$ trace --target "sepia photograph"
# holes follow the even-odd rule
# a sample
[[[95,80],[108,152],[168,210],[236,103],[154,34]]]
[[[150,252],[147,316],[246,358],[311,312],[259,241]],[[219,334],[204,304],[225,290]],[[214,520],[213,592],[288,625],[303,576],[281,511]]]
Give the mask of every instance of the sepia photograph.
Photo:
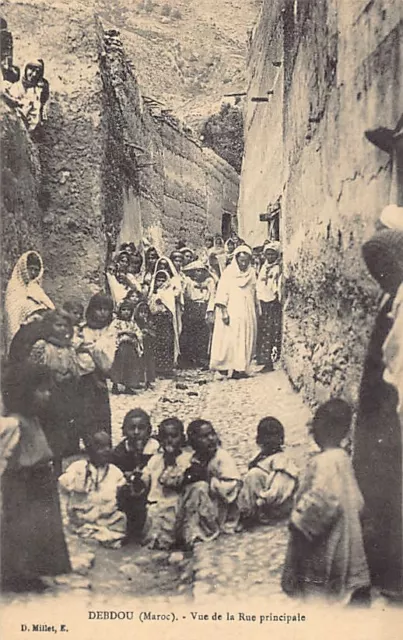
[[[403,10],[401,0],[0,0],[1,40],[1,279],[0,518],[1,636],[7,640],[41,639],[55,633],[69,640],[153,638],[218,638],[329,639],[398,640],[403,628]]]

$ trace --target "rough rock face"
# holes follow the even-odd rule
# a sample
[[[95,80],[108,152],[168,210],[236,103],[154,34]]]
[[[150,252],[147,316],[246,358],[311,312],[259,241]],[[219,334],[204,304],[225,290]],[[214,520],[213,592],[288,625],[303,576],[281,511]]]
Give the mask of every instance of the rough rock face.
[[[16,62],[22,69],[27,61],[41,57],[45,62],[45,76],[49,80],[51,91],[48,118],[43,127],[33,140],[41,167],[41,177],[37,184],[41,217],[42,254],[46,268],[44,287],[57,304],[67,295],[76,294],[85,299],[103,284],[102,274],[105,260],[106,248],[101,201],[101,168],[106,146],[102,120],[102,87],[99,76],[97,28],[91,13],[77,8],[73,16],[66,5],[56,3],[54,7],[48,7],[39,3],[27,2],[22,4],[6,3],[3,11],[14,37],[14,53]],[[30,220],[30,211],[28,207],[24,212],[25,219]]]
[[[379,298],[379,291],[369,276],[361,256],[361,244],[373,231],[375,221],[389,201],[393,181],[390,156],[369,143],[364,131],[381,125],[394,129],[401,114],[402,98],[401,16],[400,3],[378,0],[369,3],[364,0],[287,2],[266,0],[254,35],[249,62],[249,88],[245,123],[246,141],[240,193],[239,214],[241,233],[254,244],[260,244],[267,235],[267,222],[259,221],[259,215],[276,209],[280,211],[287,299],[284,326],[284,361],[293,382],[313,402],[321,401],[333,394],[341,394],[354,403],[356,399],[364,354]],[[251,97],[267,97],[267,102],[252,102]]]
[[[128,63],[118,37],[107,34],[101,51],[101,75],[103,84],[105,105],[104,113],[105,125],[108,129],[108,155],[104,178],[108,202],[105,209],[109,234],[114,241],[120,232],[120,224],[116,227],[117,212],[123,208],[123,227],[119,239],[128,239],[127,233],[131,229],[135,235],[142,229],[145,235],[163,251],[172,249],[177,238],[182,237],[195,246],[199,246],[206,231],[221,232],[223,213],[235,218],[238,192],[238,177],[234,169],[209,149],[201,149],[186,127],[171,114],[166,112],[157,104],[144,101],[136,79]],[[142,224],[137,224],[140,215]]]
[[[23,252],[33,248],[41,250],[42,244],[42,217],[39,205],[40,166],[37,148],[28,135],[22,121],[1,102],[0,107],[0,131],[2,151],[1,176],[1,224],[2,232],[1,251],[2,255],[1,266],[1,281],[3,294],[9,276],[18,258]]]
[[[45,76],[49,80],[51,92],[48,118],[32,141],[7,106],[5,125],[7,129],[3,167],[6,178],[7,218],[16,229],[16,243],[4,226],[2,286],[3,293],[17,255],[30,247],[41,249],[45,265],[45,289],[57,304],[70,295],[80,296],[85,302],[91,294],[105,286],[104,273],[105,263],[114,244],[125,238],[139,240],[146,234],[162,251],[171,249],[175,238],[180,235],[197,246],[202,243],[202,234],[207,228],[213,232],[221,231],[223,212],[235,217],[238,191],[238,175],[228,164],[210,151],[200,149],[187,130],[176,118],[146,104],[120,41],[112,31],[105,32],[100,22],[84,4],[74,2],[74,11],[67,2],[60,1],[49,5],[31,0],[23,3],[11,1],[4,3],[3,12],[13,33],[15,62],[22,68],[27,61],[41,57],[45,62]],[[9,186],[14,182],[19,184],[17,193]]]
[[[218,11],[216,0],[109,0],[86,0],[86,4],[92,4],[95,12],[99,14],[106,27],[113,26],[120,30],[125,48],[134,63],[141,88],[149,95],[153,95],[175,110],[180,117],[195,126],[211,114],[219,111],[225,93],[245,84],[245,57],[247,50],[248,33],[258,13],[262,0],[223,0]]]

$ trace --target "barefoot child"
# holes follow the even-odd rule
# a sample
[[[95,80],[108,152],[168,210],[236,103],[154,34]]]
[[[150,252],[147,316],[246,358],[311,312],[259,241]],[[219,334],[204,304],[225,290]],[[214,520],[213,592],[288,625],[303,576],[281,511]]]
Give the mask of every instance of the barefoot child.
[[[117,490],[126,482],[123,473],[114,465],[108,462],[111,454],[109,436],[106,432],[101,431],[94,434],[87,444],[87,450],[88,458],[73,462],[59,478],[59,483],[65,498],[68,523],[73,532],[81,537],[98,541],[103,545],[112,548],[119,548],[126,534],[126,516],[118,509],[117,500]]]
[[[275,417],[265,417],[258,423],[256,442],[262,451],[250,462],[238,500],[241,516],[241,520],[244,527],[257,522],[264,524],[273,524],[290,516],[297,483],[298,474],[295,465],[283,451],[284,441],[284,427]]]
[[[310,461],[296,496],[295,505],[291,514],[290,536],[282,580],[282,588],[288,595],[304,597],[320,596],[330,600],[343,602],[358,601],[369,597],[370,578],[363,543],[360,516],[363,506],[363,501],[348,454],[341,448],[341,443],[348,433],[351,421],[351,409],[347,403],[339,399],[331,399],[319,407],[313,419],[312,434],[320,450]]]
[[[162,451],[153,456],[144,470],[143,479],[150,488],[148,498],[148,509],[144,542],[149,548],[170,549],[177,543],[177,529],[176,524],[184,473],[190,462],[191,452],[183,451],[184,441],[184,425],[176,416],[162,421],[159,427],[159,439]]]

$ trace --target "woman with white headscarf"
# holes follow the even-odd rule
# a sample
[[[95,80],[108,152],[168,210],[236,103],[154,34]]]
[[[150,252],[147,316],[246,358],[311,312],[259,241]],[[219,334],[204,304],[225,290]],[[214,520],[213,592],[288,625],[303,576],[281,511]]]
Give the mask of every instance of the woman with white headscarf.
[[[241,245],[235,249],[233,261],[224,271],[217,288],[215,303],[215,322],[211,349],[210,368],[225,373],[232,370],[232,377],[236,379],[247,377],[255,348],[257,329],[257,316],[256,279],[255,272],[251,265],[252,252],[249,246]]]
[[[6,289],[5,298],[6,334],[7,351],[14,336],[17,332],[22,324],[29,322],[37,313],[46,310],[52,310],[55,308],[53,303],[42,288],[42,279],[44,270],[41,256],[35,251],[28,251],[21,256],[17,262],[14,268]]]
[[[156,371],[159,377],[172,377],[174,368],[179,354],[179,336],[176,312],[176,306],[177,299],[175,290],[171,283],[170,275],[167,271],[160,269],[155,273],[151,282],[151,287],[148,299],[148,305],[151,315],[152,323],[155,330],[155,336],[153,345],[153,349],[155,360]]]
[[[159,271],[163,271],[167,273],[169,277],[169,300],[174,299],[174,306],[172,310],[173,316],[173,322],[175,337],[175,348],[174,363],[176,366],[180,352],[180,336],[182,332],[182,319],[184,307],[184,283],[172,260],[166,256],[161,256],[156,262],[154,274],[150,289],[150,297],[154,292],[155,275]]]

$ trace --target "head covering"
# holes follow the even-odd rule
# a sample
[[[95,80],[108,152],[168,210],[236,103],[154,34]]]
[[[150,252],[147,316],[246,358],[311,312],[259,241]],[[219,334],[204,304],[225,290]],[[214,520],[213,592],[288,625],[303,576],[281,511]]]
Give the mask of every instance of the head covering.
[[[120,260],[123,256],[127,257],[129,264],[132,254],[126,249],[122,250],[121,249],[115,259],[116,266],[117,265],[118,265]]]
[[[264,253],[267,249],[271,249],[277,252],[277,253],[281,253],[281,245],[280,241],[269,239],[271,240],[266,240],[263,246],[263,251]]]
[[[230,278],[236,281],[236,285],[240,287],[244,287],[250,285],[256,281],[255,271],[251,264],[247,268],[244,272],[240,268],[235,257],[241,253],[247,253],[252,258],[252,252],[251,248],[247,245],[241,245],[235,249],[233,254],[234,258],[224,272],[223,277]]]
[[[183,297],[182,282],[181,277],[178,272],[170,258],[164,255],[159,258],[155,266],[155,275],[159,270],[165,271],[170,279],[170,283],[176,295],[180,297],[181,304],[184,304]],[[160,269],[159,264],[161,260],[165,260],[167,263],[172,274],[171,276],[165,269]],[[152,285],[150,291],[153,292],[153,287]]]
[[[403,282],[403,230],[389,229],[385,229],[374,234],[371,239],[364,243],[362,250],[364,259],[371,275],[387,293],[397,293],[393,289],[397,289],[399,285]]]
[[[159,258],[158,252],[155,246],[151,245],[146,249],[145,254],[146,261],[147,259],[151,253],[155,253]]]
[[[390,229],[403,230],[403,207],[400,207],[395,204],[390,204],[383,209],[379,219],[382,225]]]
[[[195,252],[189,247],[187,246],[181,247],[183,248],[178,249],[179,252],[183,254],[186,252],[188,252],[192,253],[193,258],[195,256]]]
[[[140,314],[141,311],[144,307],[147,311],[148,314],[149,312],[149,307],[146,301],[145,300],[141,300],[136,304],[134,312],[134,317],[137,323],[139,322]]]
[[[250,256],[252,257],[252,249],[247,245],[243,244],[236,247],[236,249],[234,251],[234,256],[235,256],[241,253],[246,253]]]
[[[159,257],[155,265],[155,269],[154,271],[155,273],[160,270],[162,270],[168,273],[168,277],[171,278],[178,275],[178,273],[171,259],[164,255],[160,257]],[[159,265],[162,260],[166,261],[168,265],[172,275],[169,274],[165,269],[161,269]]]
[[[211,275],[212,275],[210,271],[202,260],[194,260],[194,261],[190,263],[183,268],[184,274],[185,272],[188,276],[192,271],[197,270],[203,270],[207,275],[211,277]]]
[[[272,266],[279,263],[281,256],[282,249],[281,244],[279,241],[275,240],[269,240],[264,243],[263,250],[263,255],[266,261],[266,259],[265,254],[268,249],[277,253],[277,257],[275,261],[271,262],[270,261],[270,266]]]
[[[182,251],[178,249],[173,249],[175,250],[171,251],[170,255],[170,259],[172,260],[172,256],[176,254],[178,254],[182,256],[183,258]]]
[[[170,282],[171,277],[168,272],[162,269],[157,269],[154,273],[153,277],[151,281],[150,293],[155,293],[155,286],[156,280],[158,275],[164,275],[166,278],[166,285],[163,286],[168,286]]]
[[[5,309],[7,329],[6,335],[7,345],[9,346],[13,337],[23,323],[36,311],[49,309],[52,310],[56,307],[44,291],[41,284],[44,270],[41,255],[35,251],[28,251],[21,256],[14,267],[11,277],[8,283],[5,295]],[[31,280],[28,270],[28,260],[30,256],[34,256],[40,266],[40,271],[37,277]]]
[[[231,253],[229,250],[229,243],[231,243],[234,247],[235,250],[235,244],[236,244],[233,238],[231,236],[230,239],[229,237],[225,243],[224,247],[227,254],[233,255],[233,250]]]
[[[156,270],[152,278],[150,287],[149,300],[152,301],[154,296],[159,297],[172,314],[174,333],[175,337],[174,344],[174,355],[175,363],[180,352],[179,338],[182,330],[182,310],[184,303],[183,292],[180,279],[170,259],[164,256],[173,271],[175,275],[172,277],[165,271],[157,268],[158,262],[156,266]],[[167,276],[167,281],[161,289],[154,293],[155,287],[155,282],[157,275],[162,273]]]
[[[42,59],[38,59],[38,60],[27,63],[24,70],[24,77],[23,82],[25,87],[28,88],[36,86],[42,79],[43,81],[44,73],[44,62]],[[30,69],[37,69],[39,72],[39,76],[38,80],[33,83],[27,79],[27,71]]]

